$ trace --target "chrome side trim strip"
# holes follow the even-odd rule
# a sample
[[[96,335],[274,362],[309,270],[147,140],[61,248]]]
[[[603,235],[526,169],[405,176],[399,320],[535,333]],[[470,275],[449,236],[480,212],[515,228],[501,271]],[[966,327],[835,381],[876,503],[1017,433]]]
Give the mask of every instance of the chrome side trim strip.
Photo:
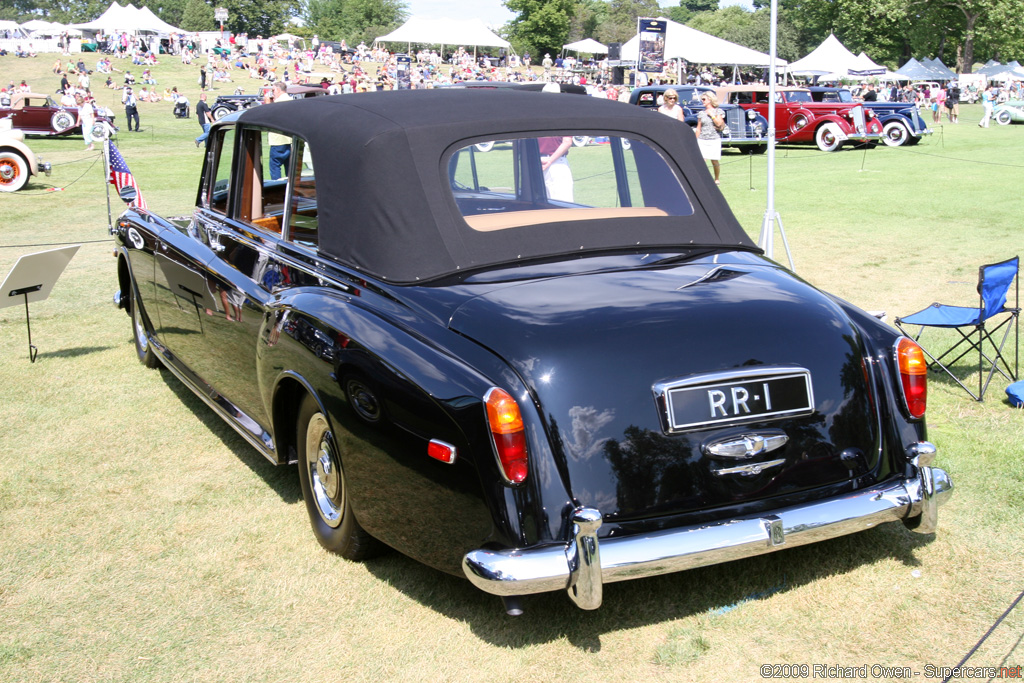
[[[148,335],[150,342],[159,353],[163,366],[171,371],[179,381],[201,399],[244,439],[273,464],[277,465],[282,464],[277,459],[270,435],[264,432],[263,437],[269,443],[266,443],[238,422],[238,418],[230,413],[210,397],[206,392],[201,390],[177,367],[173,355],[157,340],[152,335]]]
[[[891,482],[834,498],[776,510],[767,515],[740,518],[714,524],[671,529],[597,541],[596,532],[601,516],[595,508],[577,508],[573,514],[573,539],[567,543],[508,550],[475,550],[466,554],[462,563],[463,572],[476,587],[494,595],[511,596],[569,589],[571,599],[587,610],[600,606],[601,584],[675,572],[739,559],[824,540],[871,528],[881,523],[922,516],[916,532],[929,533],[934,530],[934,510],[952,494],[952,484],[946,472],[936,468],[921,467],[916,477]]]

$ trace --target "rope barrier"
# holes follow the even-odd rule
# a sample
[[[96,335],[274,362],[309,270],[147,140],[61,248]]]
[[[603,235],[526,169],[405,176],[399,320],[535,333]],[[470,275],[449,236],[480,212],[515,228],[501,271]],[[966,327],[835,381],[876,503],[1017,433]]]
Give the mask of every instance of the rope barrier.
[[[984,635],[958,664],[953,668],[953,672],[943,679],[943,683],[948,683],[954,675],[955,672],[960,669],[994,631],[1009,614],[1024,598],[1024,591],[1022,591],[1013,602],[1010,606],[995,622]]]
[[[91,244],[112,242],[112,237],[99,240],[77,240],[69,242],[31,244],[9,245],[0,245],[0,249],[27,248],[52,247],[87,244]]]
[[[102,154],[97,154],[91,165],[79,176],[62,187],[58,187],[54,186],[41,191],[21,192],[9,193],[17,197],[29,197],[63,191],[76,183],[88,174],[91,170],[102,158]]]

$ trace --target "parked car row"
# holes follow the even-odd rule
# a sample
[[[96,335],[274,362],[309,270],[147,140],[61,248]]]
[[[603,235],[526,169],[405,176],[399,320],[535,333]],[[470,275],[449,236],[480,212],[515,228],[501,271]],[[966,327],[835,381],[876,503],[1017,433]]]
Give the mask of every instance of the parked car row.
[[[931,132],[914,104],[881,102],[855,102],[849,90],[843,88],[779,86],[775,95],[775,138],[777,143],[792,144],[815,144],[823,151],[834,152],[848,144],[871,145],[881,142],[889,146],[913,145]],[[723,146],[741,147],[754,153],[763,152],[768,142],[769,87],[761,85],[738,85],[719,87],[684,85],[677,86],[660,85],[636,88],[632,93],[630,103],[656,110],[667,90],[675,90],[686,113],[686,123],[695,127],[697,114],[703,108],[699,98],[701,92],[715,92],[728,122],[728,134],[723,136]]]

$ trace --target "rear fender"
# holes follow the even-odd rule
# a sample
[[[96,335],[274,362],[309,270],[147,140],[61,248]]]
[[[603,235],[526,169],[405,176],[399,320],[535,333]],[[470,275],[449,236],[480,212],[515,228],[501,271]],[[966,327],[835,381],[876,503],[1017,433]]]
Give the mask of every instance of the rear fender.
[[[571,504],[553,462],[539,415],[521,379],[491,353],[440,327],[439,338],[449,337],[466,347],[456,353],[367,308],[359,296],[296,289],[274,303],[264,321],[259,343],[259,384],[274,417],[274,431],[281,456],[291,459],[287,446],[294,443],[294,410],[297,390],[313,393],[329,415],[352,491],[352,506],[361,525],[373,536],[424,563],[446,571],[458,572],[462,553],[478,544],[513,547],[555,538],[564,530],[560,506]],[[482,398],[493,385],[504,388],[518,400],[527,428],[531,473],[524,485],[506,486],[490,443]],[[433,438],[455,446],[458,458],[451,466],[427,456],[427,445]],[[396,507],[414,499],[422,501],[416,515],[402,515]],[[541,502],[557,500],[556,510]],[[441,533],[451,542],[437,542]]]

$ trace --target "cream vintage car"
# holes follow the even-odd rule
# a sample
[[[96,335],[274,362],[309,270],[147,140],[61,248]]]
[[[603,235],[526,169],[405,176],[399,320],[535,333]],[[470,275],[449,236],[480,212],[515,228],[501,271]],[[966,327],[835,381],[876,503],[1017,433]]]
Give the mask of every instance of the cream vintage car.
[[[0,192],[13,192],[23,188],[31,175],[43,173],[49,177],[51,170],[51,164],[42,162],[24,142],[24,133],[19,130],[13,130],[10,126],[10,118],[0,119]]]

